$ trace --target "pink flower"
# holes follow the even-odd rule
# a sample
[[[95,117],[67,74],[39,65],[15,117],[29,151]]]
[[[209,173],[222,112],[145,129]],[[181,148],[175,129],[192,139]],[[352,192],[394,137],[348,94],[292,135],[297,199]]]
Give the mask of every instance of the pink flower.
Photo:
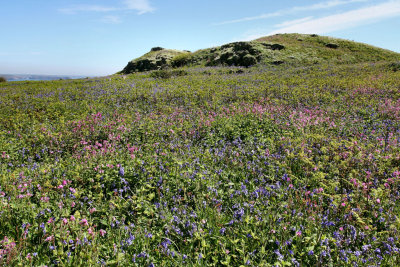
[[[64,225],[68,224],[68,220],[65,218],[63,218],[62,221]]]
[[[75,194],[76,192],[76,190],[74,188],[70,187],[69,189],[72,194]]]
[[[50,198],[48,197],[41,197],[41,201],[44,202],[48,202]]]
[[[75,217],[72,215],[71,214],[70,221],[75,221]]]
[[[104,237],[105,236],[107,232],[105,230],[101,229],[100,230],[99,232],[102,237]]]
[[[346,205],[346,203],[344,202],[340,204],[342,205],[340,206],[345,207]]]
[[[94,213],[96,210],[96,208],[91,208],[90,210],[90,214]]]
[[[343,231],[343,227],[340,227],[339,230],[342,231]]]
[[[72,202],[71,205],[71,207],[74,207],[75,206],[75,202]]]
[[[48,221],[47,223],[50,224],[54,222],[54,219],[51,217]]]
[[[82,219],[79,224],[83,226],[88,226],[88,221],[86,219]]]
[[[92,227],[91,226],[88,230],[88,233],[93,236],[94,236],[95,233],[94,232]]]
[[[375,201],[379,204],[381,203],[379,202],[381,202],[379,198]]]
[[[302,234],[302,232],[301,231],[297,231],[296,234],[296,236],[301,236]]]
[[[59,189],[63,189],[64,186],[63,185],[59,185],[58,188]]]
[[[47,242],[50,242],[54,240],[54,236],[52,235],[48,237],[44,240]]]
[[[62,184],[63,186],[67,185],[67,181],[65,180],[63,180]]]

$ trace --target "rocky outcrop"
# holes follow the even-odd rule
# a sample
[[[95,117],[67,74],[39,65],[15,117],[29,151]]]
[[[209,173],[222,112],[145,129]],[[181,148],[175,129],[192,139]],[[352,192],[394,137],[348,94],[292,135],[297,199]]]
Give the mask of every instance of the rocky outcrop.
[[[162,69],[171,65],[171,60],[175,57],[182,54],[187,54],[187,52],[177,50],[165,49],[161,47],[153,47],[150,52],[139,58],[133,60],[129,62],[125,68],[120,73],[127,74],[136,72],[140,72],[154,70],[158,70]]]
[[[211,54],[207,65],[212,66],[218,65],[241,66],[248,67],[257,64],[261,58],[262,51],[258,46],[249,42],[236,42],[224,45],[218,48],[214,48],[210,50]]]

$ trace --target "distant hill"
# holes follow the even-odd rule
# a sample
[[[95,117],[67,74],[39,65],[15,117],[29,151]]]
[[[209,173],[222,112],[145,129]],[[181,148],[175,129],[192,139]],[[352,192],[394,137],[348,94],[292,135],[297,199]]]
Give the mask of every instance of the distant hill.
[[[233,66],[240,66],[247,67],[259,63],[279,65],[281,64],[300,65],[306,65],[322,63],[343,64],[384,61],[400,61],[400,54],[392,51],[357,42],[313,34],[277,34],[246,42],[236,42],[216,47],[204,49],[193,52],[175,50],[159,48],[154,48],[148,53],[139,58],[132,60],[128,64],[120,73],[127,74],[134,72],[153,70],[165,68],[199,65],[208,66],[216,66],[220,65]]]
[[[8,81],[28,81],[51,80],[70,79],[74,79],[83,78],[83,76],[73,76],[63,75],[65,76],[59,75],[42,75],[22,74],[0,74],[0,77],[4,77]]]

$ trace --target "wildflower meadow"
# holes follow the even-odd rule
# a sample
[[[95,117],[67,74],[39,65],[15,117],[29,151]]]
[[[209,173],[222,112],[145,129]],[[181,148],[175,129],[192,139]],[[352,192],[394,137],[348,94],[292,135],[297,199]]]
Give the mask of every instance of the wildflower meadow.
[[[178,76],[161,77],[148,72],[89,79],[27,82],[6,82],[0,84],[0,266],[307,266],[395,266],[400,264],[400,194],[400,71],[393,71],[386,62],[350,64],[320,64],[301,66],[259,64],[250,68],[232,67],[184,67]]]

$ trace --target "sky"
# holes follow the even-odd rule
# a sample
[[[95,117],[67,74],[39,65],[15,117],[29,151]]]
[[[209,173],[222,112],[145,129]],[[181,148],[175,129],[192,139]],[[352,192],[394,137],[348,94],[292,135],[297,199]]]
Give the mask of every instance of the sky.
[[[36,74],[59,75],[98,76],[110,75],[123,69],[127,62],[148,52],[152,47],[159,46],[166,48],[193,51],[236,41],[247,40],[278,33],[313,33],[362,42],[394,51],[400,52],[400,0],[282,0],[278,1],[250,0],[110,0],[2,0],[0,11],[0,74]]]

